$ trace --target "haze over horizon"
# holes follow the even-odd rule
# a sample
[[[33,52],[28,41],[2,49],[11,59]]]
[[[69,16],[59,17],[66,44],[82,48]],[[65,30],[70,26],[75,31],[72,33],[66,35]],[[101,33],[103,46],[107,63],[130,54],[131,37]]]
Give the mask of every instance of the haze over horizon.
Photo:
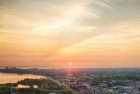
[[[140,0],[0,0],[0,66],[28,66],[35,67],[33,66],[56,67],[92,67],[96,68],[113,67],[136,67],[140,68]]]

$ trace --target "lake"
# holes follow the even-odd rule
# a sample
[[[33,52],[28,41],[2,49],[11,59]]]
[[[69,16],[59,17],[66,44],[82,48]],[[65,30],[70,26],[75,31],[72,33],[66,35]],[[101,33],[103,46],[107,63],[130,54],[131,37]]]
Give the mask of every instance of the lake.
[[[23,75],[16,74],[4,73],[0,73],[0,84],[10,83],[14,83],[24,79],[26,78],[35,79],[46,78],[43,76],[41,76],[29,74],[21,74]]]

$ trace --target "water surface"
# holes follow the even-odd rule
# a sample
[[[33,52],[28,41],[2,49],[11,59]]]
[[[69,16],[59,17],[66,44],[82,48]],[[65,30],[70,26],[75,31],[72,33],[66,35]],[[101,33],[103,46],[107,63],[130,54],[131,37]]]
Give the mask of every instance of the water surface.
[[[24,79],[26,78],[35,79],[45,78],[46,77],[36,75],[28,74],[21,74],[23,75],[16,74],[4,73],[0,73],[0,84],[10,83],[14,83]]]

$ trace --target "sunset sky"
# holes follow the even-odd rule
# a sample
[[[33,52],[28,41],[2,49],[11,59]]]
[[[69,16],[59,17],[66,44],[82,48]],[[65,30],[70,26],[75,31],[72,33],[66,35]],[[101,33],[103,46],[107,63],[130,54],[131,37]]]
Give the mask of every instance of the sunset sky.
[[[140,67],[140,0],[0,0],[0,66],[20,66],[57,67],[68,67],[69,63],[72,67],[92,67],[96,68],[111,67]]]

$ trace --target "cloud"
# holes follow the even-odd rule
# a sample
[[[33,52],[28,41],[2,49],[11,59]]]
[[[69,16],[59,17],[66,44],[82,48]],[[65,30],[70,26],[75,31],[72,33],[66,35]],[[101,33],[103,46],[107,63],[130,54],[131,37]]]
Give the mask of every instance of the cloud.
[[[113,54],[114,55],[120,55],[116,52],[120,50],[121,55],[126,55],[125,48],[129,48],[134,49],[128,45],[134,45],[137,49],[139,38],[139,25],[138,21],[140,20],[138,17],[140,13],[139,12],[139,5],[137,0],[133,0],[138,3],[133,3],[131,1],[123,0],[80,0],[24,0],[20,1],[14,0],[0,0],[0,46],[1,48],[0,55],[4,57],[8,57],[23,58],[21,59],[16,59],[19,61],[25,58],[25,62],[29,59],[34,61],[33,58],[39,58],[39,62],[44,58],[49,61],[51,58],[55,59],[60,57],[61,60],[65,60],[65,56],[75,56],[80,55],[91,60],[93,56]],[[128,51],[130,55],[133,50]],[[105,52],[109,51],[110,53]]]

